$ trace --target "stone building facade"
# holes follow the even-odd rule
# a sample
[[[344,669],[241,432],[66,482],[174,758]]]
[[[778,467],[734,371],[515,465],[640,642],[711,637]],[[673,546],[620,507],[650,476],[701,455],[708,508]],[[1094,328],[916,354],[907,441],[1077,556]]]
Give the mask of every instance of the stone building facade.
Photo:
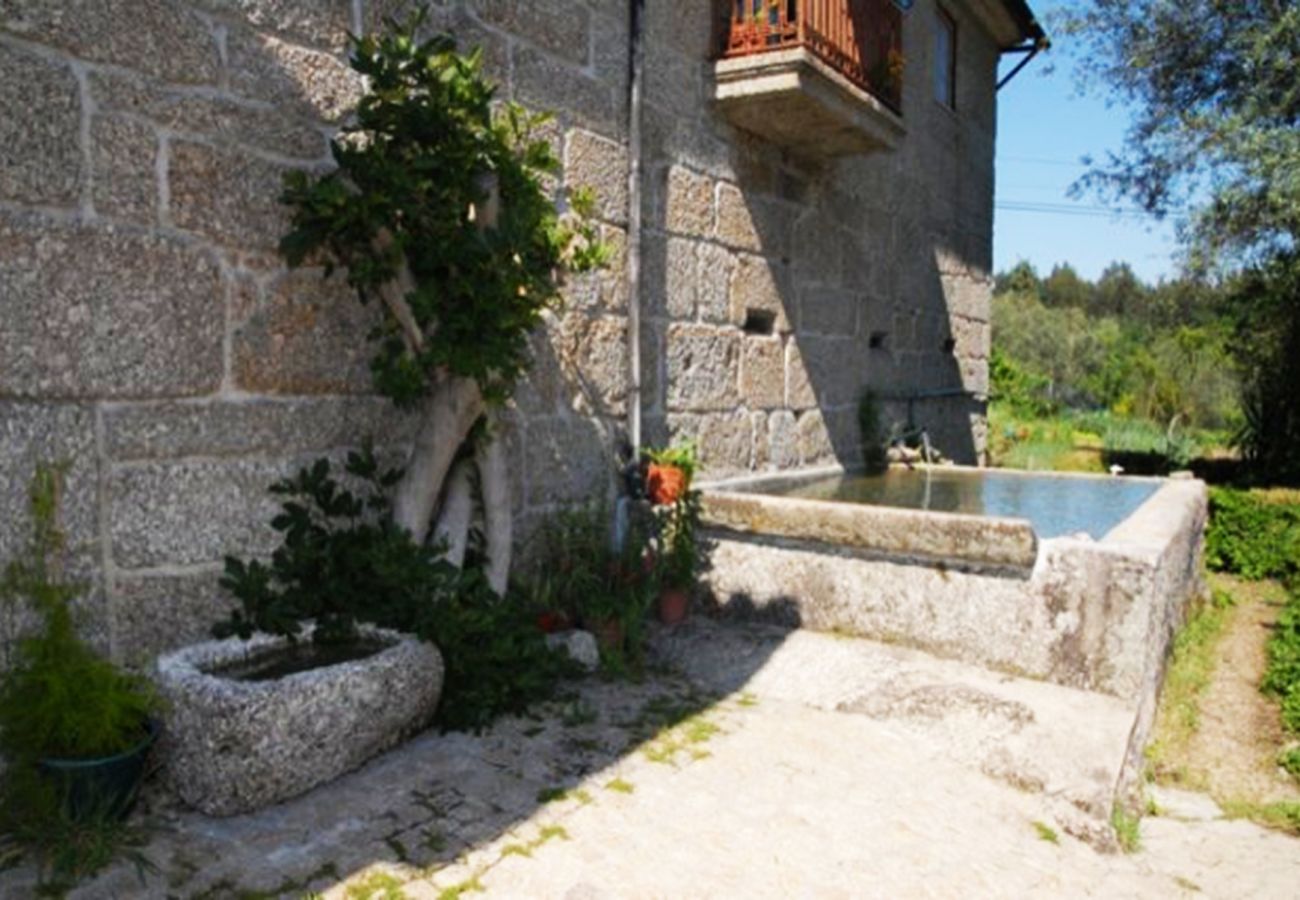
[[[363,89],[345,63],[345,32],[373,29],[402,2],[369,0],[0,0],[0,504],[0,559],[8,559],[25,539],[25,485],[38,459],[69,462],[65,518],[94,636],[118,658],[141,663],[157,650],[200,637],[224,606],[215,583],[224,553],[261,553],[271,545],[269,483],[311,458],[355,444],[364,434],[400,451],[412,424],[369,391],[367,309],[317,271],[288,272],[274,249],[287,221],[277,199],[285,170],[328,166],[327,142]],[[919,0],[903,18],[902,130],[893,150],[810,160],[731,126],[712,101],[718,7],[710,0],[650,0],[646,3],[640,308],[645,441],[694,436],[711,474],[795,467],[858,459],[856,404],[867,387],[886,397],[888,418],[923,424],[948,456],[975,463],[983,453],[988,359],[996,67],[1006,41],[987,24],[1017,4],[985,0],[944,0],[957,34],[953,108],[932,97],[934,0]],[[558,114],[549,134],[564,162],[563,183],[596,188],[604,233],[618,252],[609,271],[575,280],[535,343],[536,369],[512,402],[509,431],[521,532],[546,511],[612,482],[624,437],[628,384],[628,3],[624,0],[446,0],[431,7],[431,23],[478,47],[503,95]]]

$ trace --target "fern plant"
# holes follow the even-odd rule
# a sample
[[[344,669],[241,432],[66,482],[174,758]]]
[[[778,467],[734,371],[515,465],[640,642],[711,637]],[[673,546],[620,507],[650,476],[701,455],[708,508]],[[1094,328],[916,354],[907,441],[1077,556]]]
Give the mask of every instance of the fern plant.
[[[0,753],[20,766],[46,758],[81,759],[110,756],[133,748],[146,736],[148,717],[157,710],[157,700],[144,679],[126,672],[100,656],[79,637],[72,603],[85,587],[65,579],[62,568],[67,545],[58,517],[64,470],[61,466],[39,465],[29,492],[34,532],[27,553],[7,565],[0,580],[0,599],[9,604],[26,603],[41,621],[39,629],[18,641],[12,668],[0,678]]]

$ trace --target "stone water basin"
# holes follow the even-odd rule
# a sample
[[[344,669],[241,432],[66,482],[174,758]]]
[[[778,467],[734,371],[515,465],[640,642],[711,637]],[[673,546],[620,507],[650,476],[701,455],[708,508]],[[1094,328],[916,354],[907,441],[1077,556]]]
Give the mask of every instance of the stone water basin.
[[[720,613],[902,644],[999,671],[1111,695],[1131,705],[1135,726],[1128,753],[1136,757],[1148,735],[1172,637],[1183,620],[1188,600],[1204,592],[1202,557],[1208,498],[1205,484],[1194,480],[1024,473],[951,467],[927,473],[894,471],[872,482],[839,468],[703,483],[703,525],[713,545],[703,587],[705,602]]]

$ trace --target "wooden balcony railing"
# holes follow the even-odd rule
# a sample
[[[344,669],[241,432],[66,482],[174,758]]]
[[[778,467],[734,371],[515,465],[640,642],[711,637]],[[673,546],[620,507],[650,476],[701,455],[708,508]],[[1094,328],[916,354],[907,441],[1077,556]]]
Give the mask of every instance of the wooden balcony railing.
[[[722,58],[741,57],[803,46],[858,87],[872,94],[895,112],[900,112],[903,62],[901,12],[892,0],[718,0],[729,8],[729,21],[725,29]]]

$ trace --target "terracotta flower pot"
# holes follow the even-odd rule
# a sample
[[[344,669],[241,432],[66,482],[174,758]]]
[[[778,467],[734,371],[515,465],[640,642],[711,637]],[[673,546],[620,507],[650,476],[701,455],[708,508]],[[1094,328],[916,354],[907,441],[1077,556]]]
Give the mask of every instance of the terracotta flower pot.
[[[659,621],[666,625],[677,625],[686,618],[689,601],[689,593],[686,589],[666,587],[662,589],[658,597],[657,610]]]
[[[672,505],[682,497],[688,486],[688,480],[684,471],[674,466],[651,463],[648,468],[646,481],[647,495],[654,505]]]

